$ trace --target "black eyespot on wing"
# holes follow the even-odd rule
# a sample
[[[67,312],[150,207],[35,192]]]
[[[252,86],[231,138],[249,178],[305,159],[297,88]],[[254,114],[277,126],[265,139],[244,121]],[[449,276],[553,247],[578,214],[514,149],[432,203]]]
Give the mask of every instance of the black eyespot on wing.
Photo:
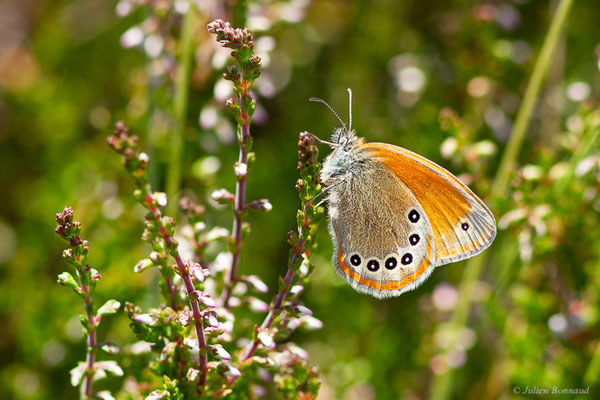
[[[414,245],[418,244],[420,240],[420,236],[417,234],[412,234],[409,238],[409,243],[414,246]]]
[[[420,218],[420,214],[414,209],[413,209],[409,212],[408,216],[409,220],[413,223],[414,223],[418,222]]]
[[[407,253],[402,256],[401,262],[403,265],[407,265],[411,263],[412,263],[413,259],[412,255],[409,253]]]
[[[358,254],[355,254],[350,257],[350,261],[353,266],[358,266],[360,265],[362,260]]]
[[[392,256],[393,257],[389,257],[385,262],[385,266],[388,270],[392,270],[397,266],[397,262],[396,258]]]
[[[380,266],[378,261],[376,260],[370,260],[367,264],[367,269],[370,271],[374,272],[378,270]]]
[[[469,228],[469,224],[467,223],[462,223],[461,228],[465,231],[467,231]]]

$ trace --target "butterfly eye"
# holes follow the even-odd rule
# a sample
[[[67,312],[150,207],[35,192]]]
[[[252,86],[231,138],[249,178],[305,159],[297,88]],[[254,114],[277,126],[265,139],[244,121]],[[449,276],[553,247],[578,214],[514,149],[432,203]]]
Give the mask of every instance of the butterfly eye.
[[[464,231],[467,231],[469,228],[469,224],[467,223],[462,223],[462,225],[461,226]]]
[[[410,236],[409,239],[410,244],[414,246],[415,245],[419,243],[420,239],[420,238],[418,234],[414,234]]]
[[[385,267],[390,270],[394,269],[397,265],[397,261],[395,257],[390,257],[386,260],[385,265]]]
[[[409,253],[405,253],[407,254],[404,254],[401,260],[401,262],[403,265],[407,265],[411,263],[413,260],[413,258],[411,254]]]
[[[359,255],[357,254],[355,254],[351,256],[350,261],[353,266],[359,266],[361,263],[361,259]]]
[[[418,222],[420,218],[420,214],[415,210],[414,209],[409,212],[408,217],[411,222],[414,223]]]
[[[374,272],[378,270],[379,268],[379,262],[376,260],[372,260],[367,263],[367,269],[370,271]]]

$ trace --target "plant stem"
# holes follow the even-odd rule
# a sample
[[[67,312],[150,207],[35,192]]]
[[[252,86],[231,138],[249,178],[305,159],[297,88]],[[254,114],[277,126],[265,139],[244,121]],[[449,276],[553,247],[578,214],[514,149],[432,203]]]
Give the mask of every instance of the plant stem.
[[[265,319],[259,329],[269,329],[280,311],[284,301],[289,292],[291,283],[294,276],[293,268],[297,260],[306,250],[305,245],[306,245],[305,241],[300,239],[298,243],[297,249],[293,254],[288,267],[284,280],[285,285],[283,289],[276,295],[275,299],[271,304],[269,311]],[[249,344],[247,346],[240,361],[241,364],[253,356],[259,344],[259,340],[256,339]],[[309,221],[307,215],[307,208],[311,206],[311,202],[309,201],[304,204],[304,224],[298,232],[298,237],[301,237],[304,230],[309,228]]]
[[[274,321],[281,308],[283,302],[289,291],[292,278],[293,278],[293,272],[292,267],[299,255],[295,253],[292,258],[286,274],[284,278],[285,286],[277,295],[265,319],[259,329],[269,329]],[[240,364],[251,358],[258,347],[259,343],[259,340],[254,340],[247,346],[241,359]]]
[[[200,374],[198,378],[198,390],[201,392],[206,381],[206,377],[208,368],[206,347],[207,345],[203,329],[203,318],[197,300],[190,300],[190,305],[192,309],[199,350],[199,366]],[[187,291],[189,297],[192,298],[195,290],[192,280],[182,260],[179,255],[177,255],[176,262]]]
[[[196,13],[194,3],[189,1],[189,8],[183,19],[180,46],[180,54],[176,78],[174,98],[174,115],[175,125],[171,140],[171,144],[166,186],[167,190],[168,198],[173,200],[167,205],[167,215],[176,215],[177,195],[180,188],[182,171],[182,151],[188,105],[189,93],[189,85],[194,48],[194,43],[193,38]]]
[[[234,208],[235,213],[232,231],[234,239],[234,250],[232,256],[232,262],[224,289],[223,298],[223,303],[224,307],[229,308],[229,302],[232,290],[237,280],[237,275],[240,262],[242,246],[242,239],[243,215],[246,210],[246,174],[238,178],[236,182],[236,188]],[[248,152],[246,142],[250,135],[250,118],[248,113],[242,113],[242,118],[244,123],[240,128],[239,142],[240,148],[238,162],[247,166],[248,158]],[[249,95],[247,85],[244,93],[240,95],[239,104],[243,104],[243,98]]]
[[[503,197],[507,191],[510,177],[515,168],[516,162],[530,122],[535,105],[536,105],[540,90],[547,71],[550,65],[552,56],[560,37],[561,32],[566,20],[573,2],[573,0],[561,0],[552,19],[550,27],[543,44],[530,79],[525,92],[522,103],[519,109],[513,129],[501,160],[492,190],[492,196],[497,197]]]
[[[504,197],[509,187],[510,177],[516,166],[518,155],[521,149],[525,136],[543,80],[550,64],[551,58],[570,10],[573,0],[561,0],[553,17],[539,56],[534,67],[531,78],[527,86],[522,104],[516,117],[516,121],[501,160],[500,165],[492,186],[492,194],[494,198]],[[469,260],[465,268],[465,272],[461,283],[457,305],[452,319],[450,323],[452,331],[456,333],[466,324],[471,306],[474,287],[480,275],[488,253],[483,254]],[[429,398],[436,400],[446,400],[452,395],[452,386],[454,369],[449,368],[444,374],[434,375]]]
[[[86,294],[84,305],[86,311],[86,315],[90,328],[87,336],[86,371],[81,389],[82,397],[90,399],[94,397],[93,386],[94,367],[96,356],[97,339],[96,334],[96,325],[95,312],[89,286],[85,285],[81,285]],[[80,274],[80,283],[82,278]]]
[[[175,260],[176,264],[185,286],[190,302],[190,306],[192,310],[197,338],[199,351],[199,362],[198,364],[200,373],[198,379],[198,392],[201,393],[206,382],[206,377],[208,369],[207,354],[206,350],[207,344],[204,333],[203,326],[203,317],[198,304],[198,300],[195,297],[196,290],[194,286],[190,275],[187,268],[178,251],[177,246],[170,234],[169,235],[164,226],[160,226],[159,231],[167,247]],[[156,208],[153,205],[151,196],[147,196],[146,202],[155,219],[160,221],[161,217],[160,211]]]

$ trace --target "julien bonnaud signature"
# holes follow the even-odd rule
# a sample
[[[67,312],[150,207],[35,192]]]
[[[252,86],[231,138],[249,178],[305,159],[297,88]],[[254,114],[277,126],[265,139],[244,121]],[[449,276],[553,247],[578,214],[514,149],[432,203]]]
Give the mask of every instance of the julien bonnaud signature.
[[[516,394],[526,395],[535,394],[537,395],[542,394],[581,394],[588,395],[590,387],[589,386],[580,388],[563,388],[556,386],[549,387],[527,386],[523,387],[519,386],[514,386],[512,391]]]

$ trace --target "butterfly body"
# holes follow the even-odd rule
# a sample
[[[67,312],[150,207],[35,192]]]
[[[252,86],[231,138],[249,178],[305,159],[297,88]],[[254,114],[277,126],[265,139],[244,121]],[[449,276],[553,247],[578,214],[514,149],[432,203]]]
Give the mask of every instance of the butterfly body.
[[[489,246],[497,233],[493,215],[481,200],[452,174],[429,160],[398,146],[382,143],[368,143],[344,126],[335,129],[331,139],[333,150],[324,162],[321,177],[328,192],[329,227],[334,247],[333,262],[339,275],[356,290],[380,298],[397,296],[420,285],[436,267],[476,255]]]

